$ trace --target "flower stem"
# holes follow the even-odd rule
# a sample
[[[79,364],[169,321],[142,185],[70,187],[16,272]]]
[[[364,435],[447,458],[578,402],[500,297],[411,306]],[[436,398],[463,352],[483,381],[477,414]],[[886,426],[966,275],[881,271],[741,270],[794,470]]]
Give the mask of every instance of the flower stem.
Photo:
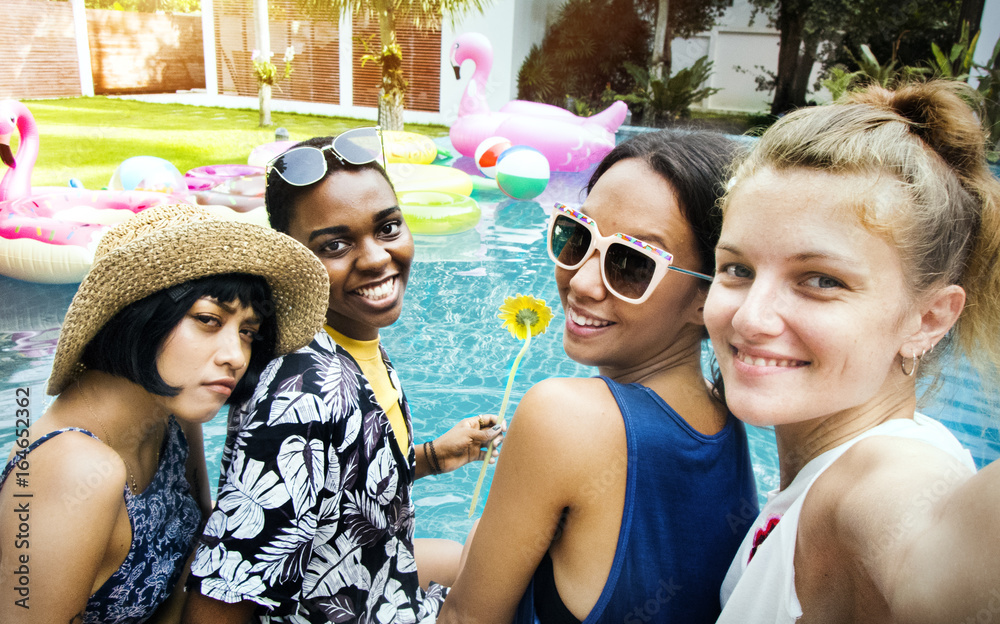
[[[529,328],[525,342],[523,346],[515,359],[509,375],[497,420],[498,425],[503,422],[504,417],[516,372],[521,361],[528,349],[531,341],[531,332]],[[473,494],[468,516],[471,518],[477,505],[479,495],[495,446],[495,440],[492,440],[488,447]]]

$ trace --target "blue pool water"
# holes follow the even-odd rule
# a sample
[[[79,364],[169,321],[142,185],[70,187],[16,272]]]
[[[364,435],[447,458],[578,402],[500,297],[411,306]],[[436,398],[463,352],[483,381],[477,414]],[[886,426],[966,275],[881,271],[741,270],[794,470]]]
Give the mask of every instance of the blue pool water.
[[[555,174],[545,192],[533,202],[516,202],[496,191],[474,194],[484,211],[477,230],[445,237],[417,237],[417,257],[408,288],[405,310],[398,323],[383,331],[383,341],[399,373],[413,413],[414,440],[418,443],[442,434],[463,416],[498,411],[509,366],[521,345],[502,327],[495,313],[505,297],[520,293],[547,299],[556,315],[547,333],[535,339],[519,370],[512,395],[512,407],[530,385],[550,376],[590,376],[595,370],[571,362],[561,350],[563,315],[559,307],[552,266],[545,253],[543,238],[548,211],[554,202],[579,203],[588,174]],[[44,395],[59,326],[77,286],[56,286],[27,283],[0,277],[0,446],[5,457],[14,438],[15,388],[31,388],[33,418],[39,418],[47,401]],[[972,452],[980,467],[1000,457],[1000,433],[974,375],[962,361],[948,365],[941,390],[923,411],[942,420]],[[477,464],[450,474],[424,478],[414,487],[418,537],[442,537],[463,540],[472,523],[466,516],[479,468]],[[759,493],[776,488],[778,475],[772,430],[751,428],[750,439]],[[216,483],[218,458],[225,438],[225,412],[205,426],[211,482]],[[469,171],[472,161],[460,158],[456,165]]]

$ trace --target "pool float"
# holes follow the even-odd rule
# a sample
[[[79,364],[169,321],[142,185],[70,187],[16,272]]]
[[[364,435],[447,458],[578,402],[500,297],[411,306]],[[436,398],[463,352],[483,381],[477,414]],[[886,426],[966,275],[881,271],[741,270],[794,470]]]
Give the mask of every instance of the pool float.
[[[451,167],[439,165],[400,163],[390,163],[387,167],[387,172],[397,193],[420,190],[448,192],[467,196],[471,195],[473,188],[473,181],[471,176],[463,171]]]
[[[281,140],[260,145],[254,148],[250,153],[247,165],[264,168],[269,162],[282,153],[298,143],[298,141],[285,140]]]
[[[460,153],[471,158],[482,141],[493,136],[505,137],[515,145],[527,145],[540,151],[548,160],[553,171],[580,171],[600,161],[615,145],[615,132],[624,120],[628,109],[624,102],[618,101],[603,111],[589,117],[580,117],[558,107],[540,103],[517,100],[509,102],[497,112],[490,111],[485,95],[487,82],[492,65],[492,47],[487,37],[479,33],[465,33],[456,38],[451,53],[451,63],[459,80],[461,63],[471,59],[475,64],[474,73],[461,98],[457,120],[451,125],[450,134],[451,142]]]
[[[469,196],[442,191],[406,191],[397,193],[399,204],[409,229],[416,234],[430,234],[435,235],[454,234],[468,231],[477,225],[481,217],[481,211],[477,202]]]
[[[239,212],[245,212],[264,206],[265,181],[264,177],[265,169],[259,166],[234,164],[200,166],[189,170],[184,176],[189,191],[194,197],[198,204],[207,205],[222,205]]]
[[[70,187],[31,187],[31,173],[39,151],[39,138],[36,123],[29,110],[22,103],[12,100],[1,100],[0,105],[0,160],[9,167],[0,182],[0,201],[28,196],[45,192],[61,192]],[[19,133],[19,144],[16,157],[10,150],[10,139],[15,130]],[[76,184],[83,186],[76,180],[70,180],[70,186]],[[17,169],[19,162],[22,169]]]
[[[62,193],[49,193],[0,202],[0,274],[23,280],[44,283],[75,283],[81,281],[91,266],[97,242],[106,229],[149,207],[178,201],[176,197],[156,192],[134,191],[98,191],[82,189],[68,189]]]
[[[149,207],[178,200],[175,196],[155,192],[133,191],[97,191],[64,187],[32,190],[30,180],[39,146],[37,127],[27,107],[17,101],[0,101],[0,154],[9,167],[0,183],[0,274],[28,281],[48,283],[78,283],[90,268],[97,241],[107,228]],[[15,127],[20,134],[20,142],[16,156],[11,154],[9,141]]]
[[[388,163],[432,164],[438,156],[438,147],[429,137],[416,133],[401,131],[383,131],[383,141]]]
[[[421,134],[403,131],[391,131],[385,130],[383,134],[383,145],[388,163],[398,163],[429,164],[434,162],[438,155],[438,147],[432,139]],[[253,149],[248,159],[248,164],[263,167],[277,156],[298,143],[297,141],[282,140],[262,145]]]

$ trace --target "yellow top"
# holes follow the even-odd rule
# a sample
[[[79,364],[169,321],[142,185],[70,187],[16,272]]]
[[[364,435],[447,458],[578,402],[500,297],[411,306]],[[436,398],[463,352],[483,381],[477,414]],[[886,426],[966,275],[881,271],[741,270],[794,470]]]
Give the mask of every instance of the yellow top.
[[[325,324],[324,328],[329,335],[356,360],[372,387],[377,401],[386,414],[402,455],[407,457],[409,441],[406,426],[400,404],[400,393],[392,384],[386,367],[379,349],[379,339],[364,341],[348,338]]]

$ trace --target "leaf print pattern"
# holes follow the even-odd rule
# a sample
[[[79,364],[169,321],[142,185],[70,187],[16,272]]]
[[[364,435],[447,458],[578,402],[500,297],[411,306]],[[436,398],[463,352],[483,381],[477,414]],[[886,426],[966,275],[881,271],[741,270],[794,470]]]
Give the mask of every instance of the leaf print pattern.
[[[325,480],[324,470],[325,466],[324,458],[325,454],[321,440],[308,440],[296,435],[285,439],[281,444],[277,459],[279,471],[292,502],[296,519],[314,506],[320,486]]]
[[[226,525],[236,527],[232,535],[237,538],[251,537],[259,533],[263,527],[264,517],[264,509],[273,509],[282,505],[289,500],[288,492],[281,483],[277,475],[269,471],[261,475],[264,464],[237,452],[233,465],[239,467],[242,459],[246,459],[243,471],[235,478],[227,492],[228,496],[219,495],[218,508],[224,512],[232,512]]]
[[[334,596],[347,586],[366,590],[370,589],[370,579],[368,570],[361,564],[362,551],[360,545],[355,543],[346,535],[339,535],[333,544],[327,543],[316,548],[313,559],[304,577],[302,585],[302,598],[308,600],[317,596]]]
[[[339,456],[332,446],[328,450],[327,467],[324,486],[327,490],[334,491],[339,491],[341,483],[341,461]]]
[[[345,490],[349,490],[353,489],[356,482],[359,471],[359,453],[356,451],[349,454],[346,460],[343,475],[342,488]]]
[[[207,554],[196,561],[191,569],[195,570],[194,565],[198,566],[195,573],[200,576],[206,576],[220,569],[225,560],[226,552],[220,545],[226,529],[226,516],[222,514],[212,514],[205,526],[201,541],[205,548]]]
[[[298,524],[283,529],[281,534],[262,548],[257,561],[252,570],[262,572],[266,584],[271,585],[287,582],[289,579],[301,577],[312,553],[312,541],[316,528],[316,517],[311,514],[298,518]]]
[[[272,360],[265,368],[261,375],[250,402],[258,403],[264,399],[269,391],[271,384],[278,372],[280,365],[279,360]]]
[[[278,392],[285,393],[283,392],[297,393],[301,392],[303,384],[303,375],[295,375],[282,381],[277,388]]]
[[[283,424],[301,424],[321,421],[324,407],[321,401],[316,396],[297,393],[279,393],[272,399],[267,425],[271,426]]]
[[[260,594],[263,587],[260,577],[250,574],[251,565],[249,561],[244,561],[240,552],[236,551],[229,551],[218,575],[206,578],[202,585],[202,593],[210,597],[229,602],[236,602],[240,599],[232,600],[232,597],[252,595],[256,596]],[[265,599],[256,601],[265,606],[271,606],[275,602]],[[231,600],[226,600],[227,596]]]
[[[376,453],[374,460],[369,465],[369,469],[367,474],[366,489],[369,496],[374,499],[381,505],[388,505],[395,497],[397,481],[397,475],[391,449],[383,447]]]
[[[372,500],[362,493],[348,492],[345,496],[345,501],[343,505],[342,526],[344,531],[356,542],[365,545],[377,542],[384,533],[387,523],[383,513]]]
[[[445,589],[434,583],[426,592],[420,589],[412,550],[414,454],[411,446],[403,457],[389,432],[386,414],[376,402],[368,382],[351,356],[322,331],[309,346],[272,362],[248,405],[232,410],[219,489],[219,500],[197,548],[190,581],[209,597],[228,602],[248,600],[258,603],[257,622],[280,624],[343,622],[432,622],[445,598]],[[409,431],[409,411],[402,391],[400,403]],[[383,350],[382,354],[394,385],[399,382]]]
[[[363,419],[364,439],[364,443],[362,447],[365,460],[371,460],[372,456],[382,437],[384,435],[379,418],[379,412],[375,409],[365,414]]]
[[[320,600],[317,603],[330,622],[337,623],[347,622],[355,619],[355,610],[353,601],[348,597],[339,595]]]
[[[321,380],[319,391],[320,396],[336,410],[342,412],[357,409],[359,402],[358,390],[361,385],[359,378],[361,374],[359,367],[345,351],[344,353],[332,353],[328,359],[328,364]]]

